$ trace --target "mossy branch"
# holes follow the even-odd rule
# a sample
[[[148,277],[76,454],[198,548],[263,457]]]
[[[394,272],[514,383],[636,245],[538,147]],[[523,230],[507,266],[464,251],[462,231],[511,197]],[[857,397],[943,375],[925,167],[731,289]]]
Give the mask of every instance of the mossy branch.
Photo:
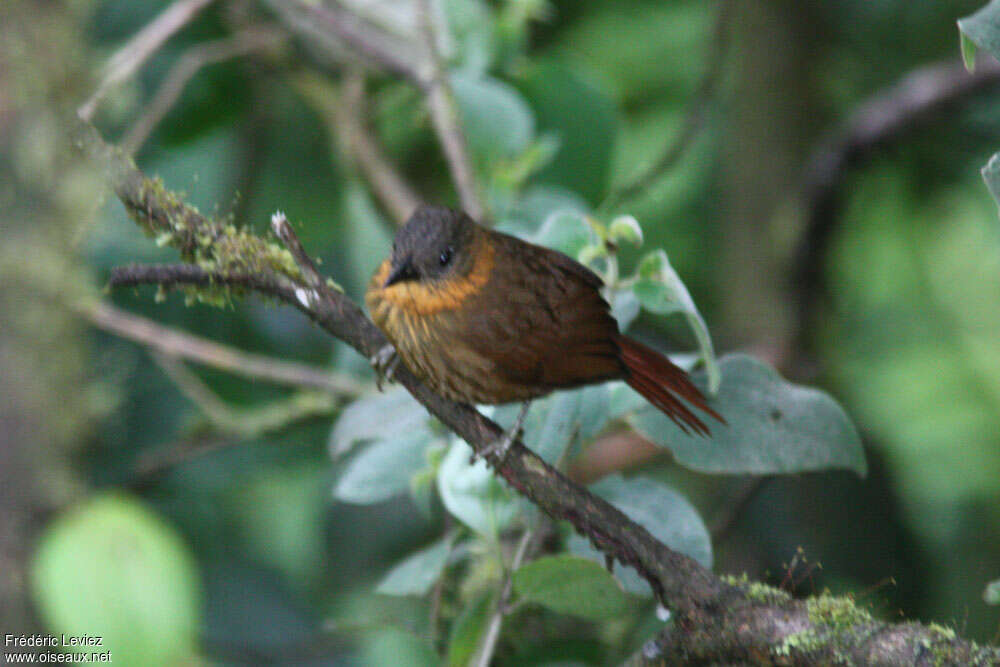
[[[565,477],[518,441],[503,461],[486,455],[495,472],[552,518],[569,522],[608,556],[635,568],[650,584],[661,602],[674,613],[667,628],[630,660],[630,664],[746,664],[983,665],[1000,664],[1000,648],[979,646],[944,628],[913,623],[893,624],[879,621],[845,597],[821,596],[802,601],[765,585],[729,578],[720,578],[683,554],[673,551],[610,504]],[[83,125],[78,133],[78,145],[107,165],[112,187],[140,227],[178,250],[187,264],[127,267],[113,272],[111,286],[144,284],[193,289],[200,298],[254,291],[296,307],[330,333],[369,358],[388,341],[351,300],[317,273],[283,216],[273,222],[287,249],[226,222],[205,217],[157,180],[148,178],[118,150],[105,144],[93,128]],[[395,377],[431,413],[480,453],[502,434],[501,428],[469,406],[449,401],[431,391],[402,366]]]

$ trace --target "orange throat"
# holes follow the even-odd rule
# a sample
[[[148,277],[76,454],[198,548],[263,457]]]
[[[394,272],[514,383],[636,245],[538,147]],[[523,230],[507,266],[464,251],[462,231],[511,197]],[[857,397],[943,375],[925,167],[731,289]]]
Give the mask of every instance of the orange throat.
[[[445,281],[424,283],[413,281],[401,282],[387,287],[383,287],[391,269],[390,259],[386,259],[380,266],[373,277],[366,299],[377,323],[380,313],[376,312],[386,306],[399,308],[412,315],[426,316],[458,308],[469,297],[479,292],[489,280],[494,266],[494,248],[489,242],[481,241],[475,247],[475,258],[472,270],[465,276],[451,278]]]

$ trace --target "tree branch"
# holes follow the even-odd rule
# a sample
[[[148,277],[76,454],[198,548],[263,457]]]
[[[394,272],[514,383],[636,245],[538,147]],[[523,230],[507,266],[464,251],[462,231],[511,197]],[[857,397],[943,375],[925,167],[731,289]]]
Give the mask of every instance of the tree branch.
[[[116,85],[126,80],[134,74],[150,56],[156,52],[168,39],[189,22],[213,0],[176,0],[115,53],[106,65],[104,77],[97,89],[92,95],[77,111],[80,118],[89,122],[104,96]]]
[[[429,0],[416,0],[419,18],[430,65],[430,77],[425,92],[428,109],[447,161],[463,209],[475,220],[483,221],[485,212],[476,187],[475,176],[469,156],[459,114],[445,65],[438,50],[433,16]]]
[[[968,73],[959,59],[914,69],[889,87],[878,92],[860,104],[843,125],[833,131],[824,144],[812,154],[805,168],[801,194],[806,215],[805,227],[796,252],[793,276],[797,299],[797,314],[793,337],[801,343],[794,347],[799,350],[823,296],[824,257],[841,215],[841,186],[850,172],[866,163],[876,151],[916,128],[935,119],[941,111],[1000,84],[1000,64],[992,58],[983,58],[973,73]]]
[[[307,365],[250,353],[163,325],[144,317],[129,313],[103,301],[75,307],[94,326],[173,357],[185,359],[224,370],[240,376],[296,387],[313,389],[339,395],[355,396],[364,392],[368,385],[348,375],[330,370],[323,370]]]
[[[135,154],[162,119],[177,102],[188,83],[203,67],[276,46],[287,38],[284,32],[268,26],[254,26],[246,29],[228,37],[197,45],[186,51],[168,73],[142,114],[129,130],[121,142],[122,149],[131,154]]]
[[[609,556],[635,568],[649,582],[659,600],[673,612],[673,621],[658,639],[647,644],[640,661],[737,662],[812,664],[841,660],[845,655],[863,664],[970,664],[975,660],[1000,660],[1000,649],[980,647],[956,637],[953,632],[916,624],[892,625],[875,620],[845,598],[820,597],[798,602],[781,592],[759,584],[719,578],[687,556],[671,550],[613,506],[573,482],[517,441],[502,461],[490,452],[485,459],[504,480],[555,520],[565,520]],[[180,248],[189,260],[202,264],[134,267],[114,272],[112,283],[133,285],[146,282],[169,286],[189,285],[253,289],[298,308],[330,333],[369,358],[388,341],[351,300],[319,278],[289,226],[279,230],[297,264],[294,268],[277,260],[276,248],[259,238],[250,243],[247,232],[220,233],[221,223],[207,219],[160,185],[153,187],[131,162],[103,143],[91,128],[80,142],[90,153],[111,160],[112,185],[128,210],[145,229],[161,230],[180,220],[185,227],[170,231],[169,242]],[[395,378],[432,414],[481,454],[502,435],[502,429],[470,406],[447,400],[431,391],[401,364]],[[237,262],[232,256],[230,236],[240,236],[246,257]],[[189,247],[189,229],[194,229],[201,250],[193,252]]]

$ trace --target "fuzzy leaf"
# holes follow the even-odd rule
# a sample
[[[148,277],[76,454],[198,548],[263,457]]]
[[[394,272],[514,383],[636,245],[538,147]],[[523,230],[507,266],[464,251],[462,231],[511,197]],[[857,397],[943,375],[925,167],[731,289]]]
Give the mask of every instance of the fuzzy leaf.
[[[376,592],[391,595],[414,595],[421,596],[427,594],[440,576],[447,563],[451,545],[450,539],[443,538],[411,555],[393,567],[377,586]]]
[[[795,385],[785,380],[771,367],[747,355],[733,354],[721,358],[720,365],[723,380],[718,395],[708,401],[726,420],[727,424],[708,421],[712,437],[685,434],[667,417],[651,406],[640,410],[629,419],[635,428],[660,445],[670,448],[680,463],[694,469],[711,473],[767,474],[838,468],[852,469],[862,476],[866,474],[866,461],[858,432],[840,405],[829,395],[817,389]],[[691,374],[695,382],[704,386],[704,372]]]
[[[594,561],[576,556],[564,554],[544,557],[522,566],[513,574],[513,589],[520,597],[544,606],[556,612],[597,620],[617,618],[626,610],[626,599],[623,591],[610,573]]]

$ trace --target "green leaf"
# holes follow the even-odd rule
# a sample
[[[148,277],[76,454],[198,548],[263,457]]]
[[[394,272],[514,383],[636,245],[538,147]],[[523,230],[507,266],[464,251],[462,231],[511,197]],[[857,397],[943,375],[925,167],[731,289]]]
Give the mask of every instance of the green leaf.
[[[330,436],[328,444],[331,455],[336,459],[359,443],[396,438],[403,435],[411,434],[416,430],[423,432],[428,429],[429,417],[425,409],[401,386],[382,393],[371,394],[355,401],[342,412]],[[391,414],[391,419],[385,417]]]
[[[524,422],[524,442],[548,463],[556,465],[573,441],[587,442],[607,423],[610,392],[607,386],[600,384],[575,390],[559,391],[545,398],[534,401]],[[508,426],[512,425],[519,407],[512,405],[498,409],[493,417],[500,423]]]
[[[455,439],[438,470],[438,490],[445,508],[455,517],[479,534],[494,537],[514,520],[521,511],[516,495],[493,475],[483,460],[477,460],[473,465],[470,461],[473,451],[464,441]]]
[[[452,626],[449,638],[447,664],[451,667],[464,667],[468,665],[480,644],[480,640],[486,628],[492,612],[496,607],[495,601],[491,593],[483,592],[473,603],[467,604]]]
[[[540,558],[521,567],[513,574],[513,589],[520,597],[548,608],[556,612],[597,620],[616,618],[626,611],[626,599],[623,591],[612,575],[600,565],[592,560],[572,555],[564,554]]]
[[[986,165],[982,168],[981,173],[987,187],[995,201],[1000,205],[1000,152],[992,156]]]
[[[563,210],[554,212],[547,217],[533,237],[528,239],[533,243],[557,250],[575,259],[583,249],[595,241],[595,237],[593,231],[583,215],[572,211]]]
[[[414,553],[393,567],[377,586],[376,592],[391,595],[414,595],[421,596],[427,594],[440,576],[446,565],[451,548],[451,539],[446,537]]]
[[[683,282],[670,264],[665,252],[661,249],[646,255],[639,263],[638,273],[640,277],[633,289],[637,297],[644,307],[653,312],[663,314],[682,312],[696,338],[708,375],[708,392],[713,395],[719,390],[720,374],[711,337],[707,326]]]
[[[620,289],[615,291],[610,295],[611,313],[618,323],[619,328],[622,332],[626,331],[638,315],[641,309],[641,303],[633,289]]]
[[[615,218],[611,223],[609,227],[609,233],[612,240],[616,242],[626,241],[638,245],[642,245],[643,241],[643,232],[637,220],[632,215],[623,215]]]
[[[480,165],[489,166],[495,161],[514,158],[527,148],[535,135],[535,122],[531,109],[515,88],[501,81],[488,77],[479,77],[461,73],[454,73],[451,80],[456,100],[462,116],[463,127],[471,150]]]
[[[968,72],[972,73],[975,69],[977,48],[975,42],[968,38],[964,33],[960,32],[960,48],[963,62]]]
[[[1000,578],[989,583],[984,590],[983,594],[983,598],[986,603],[990,605],[1000,605]]]
[[[992,0],[990,3],[973,14],[958,20],[958,25],[960,32],[963,36],[962,43],[962,54],[968,68],[971,56],[974,55],[974,48],[971,53],[966,45],[967,40],[986,50],[995,58],[1000,59],[1000,0]]]
[[[334,498],[345,502],[357,504],[371,504],[383,501],[410,489],[410,479],[426,464],[425,451],[435,437],[428,429],[417,429],[412,432],[381,440],[366,446],[348,459],[341,469],[334,487]],[[393,421],[382,416],[381,421]]]
[[[228,498],[231,521],[243,541],[248,555],[256,562],[273,567],[302,588],[306,588],[325,572],[324,556],[326,543],[325,518],[329,510],[327,467],[314,459],[291,466],[262,466]]]
[[[361,664],[374,665],[392,665],[400,667],[439,667],[440,660],[429,643],[425,640],[407,631],[395,628],[385,628],[369,635],[366,639],[364,649],[364,659]]]
[[[684,497],[660,482],[644,477],[625,478],[615,474],[589,487],[591,491],[602,497],[647,530],[656,538],[674,550],[689,556],[706,567],[711,567],[712,555],[710,538],[702,519],[694,508]],[[629,592],[644,595],[651,595],[651,589],[632,567],[622,566],[616,569],[616,576]],[[581,536],[573,535],[569,541],[570,552],[602,562],[604,556]]]
[[[171,665],[186,663],[197,651],[202,605],[198,568],[193,556],[176,531],[135,498],[121,493],[99,495],[51,522],[43,532],[31,565],[31,585],[35,603],[51,632],[69,635],[97,635],[105,639],[101,651],[110,650],[116,664]]]
[[[726,420],[727,425],[709,421],[711,438],[685,434],[668,417],[651,407],[638,411],[629,419],[635,428],[660,445],[670,448],[679,462],[688,467],[705,472],[757,474],[787,473],[836,468],[850,469],[862,476],[866,474],[866,461],[858,432],[839,404],[827,394],[817,389],[799,386],[786,381],[771,367],[747,355],[733,354],[720,359],[722,381],[719,394],[708,401]],[[697,384],[704,384],[704,373],[693,373]]]
[[[595,85],[564,64],[555,61],[532,66],[519,84],[535,113],[540,131],[553,133],[560,141],[559,150],[551,163],[536,175],[537,182],[561,186],[581,195],[593,204],[599,202],[607,188],[610,173],[611,155],[618,122],[616,108],[611,99]]]

